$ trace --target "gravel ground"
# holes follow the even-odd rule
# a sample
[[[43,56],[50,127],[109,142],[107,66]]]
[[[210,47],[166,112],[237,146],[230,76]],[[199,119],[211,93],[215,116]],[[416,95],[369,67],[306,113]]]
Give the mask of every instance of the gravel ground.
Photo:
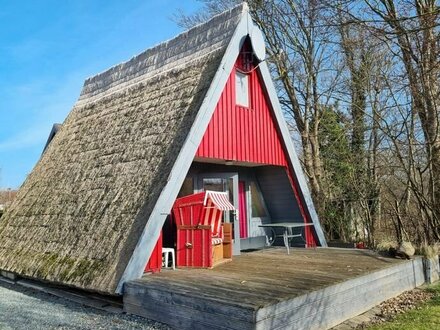
[[[0,281],[0,330],[21,329],[87,329],[152,329],[169,330],[167,326],[153,321],[138,317],[124,314],[117,314],[109,313],[89,307],[78,304],[71,301],[17,285],[11,285]]]

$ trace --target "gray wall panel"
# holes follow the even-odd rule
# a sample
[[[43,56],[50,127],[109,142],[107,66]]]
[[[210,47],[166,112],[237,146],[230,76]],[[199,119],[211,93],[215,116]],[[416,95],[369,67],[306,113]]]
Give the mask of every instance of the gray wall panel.
[[[291,185],[284,168],[272,166],[274,167],[266,167],[258,168],[256,172],[257,179],[265,201],[273,222],[283,222],[287,220],[297,222],[303,222],[299,207],[293,192]]]

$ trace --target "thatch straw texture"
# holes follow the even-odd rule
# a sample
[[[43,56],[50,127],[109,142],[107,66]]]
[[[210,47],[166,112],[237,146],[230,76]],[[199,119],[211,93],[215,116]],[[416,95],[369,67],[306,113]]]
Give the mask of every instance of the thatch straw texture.
[[[137,242],[180,151],[242,13],[242,8],[238,7],[217,17],[143,53],[132,59],[86,81],[79,100],[18,193],[17,198],[0,221],[0,268],[26,276],[106,293],[114,293]]]

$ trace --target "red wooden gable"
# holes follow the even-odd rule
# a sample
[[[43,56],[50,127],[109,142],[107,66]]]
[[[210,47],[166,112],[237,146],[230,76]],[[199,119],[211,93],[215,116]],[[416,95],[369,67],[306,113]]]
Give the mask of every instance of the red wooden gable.
[[[287,165],[283,144],[271,111],[258,71],[248,66],[250,72],[248,76],[249,86],[249,107],[243,107],[236,104],[236,81],[235,73],[241,67],[242,57],[239,57],[222,94],[215,111],[195,156],[197,157],[266,164],[283,166]]]
[[[196,154],[197,158],[207,158],[228,161],[245,162],[281,166],[285,167],[302,215],[305,222],[310,222],[301,199],[293,170],[289,165],[288,158],[280,132],[276,121],[261,77],[251,61],[252,57],[252,52],[249,44],[245,44],[237,60],[224,89]],[[249,107],[244,107],[236,104],[236,70],[248,74],[249,90]],[[316,246],[316,241],[311,228],[307,226],[306,231],[307,246]]]

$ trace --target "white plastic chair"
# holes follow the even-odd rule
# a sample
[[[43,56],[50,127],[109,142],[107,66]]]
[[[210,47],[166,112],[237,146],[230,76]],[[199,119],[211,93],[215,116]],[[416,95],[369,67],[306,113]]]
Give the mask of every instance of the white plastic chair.
[[[164,268],[169,268],[169,257],[171,254],[172,262],[172,269],[175,270],[175,252],[173,248],[162,248],[162,255],[164,255]]]

